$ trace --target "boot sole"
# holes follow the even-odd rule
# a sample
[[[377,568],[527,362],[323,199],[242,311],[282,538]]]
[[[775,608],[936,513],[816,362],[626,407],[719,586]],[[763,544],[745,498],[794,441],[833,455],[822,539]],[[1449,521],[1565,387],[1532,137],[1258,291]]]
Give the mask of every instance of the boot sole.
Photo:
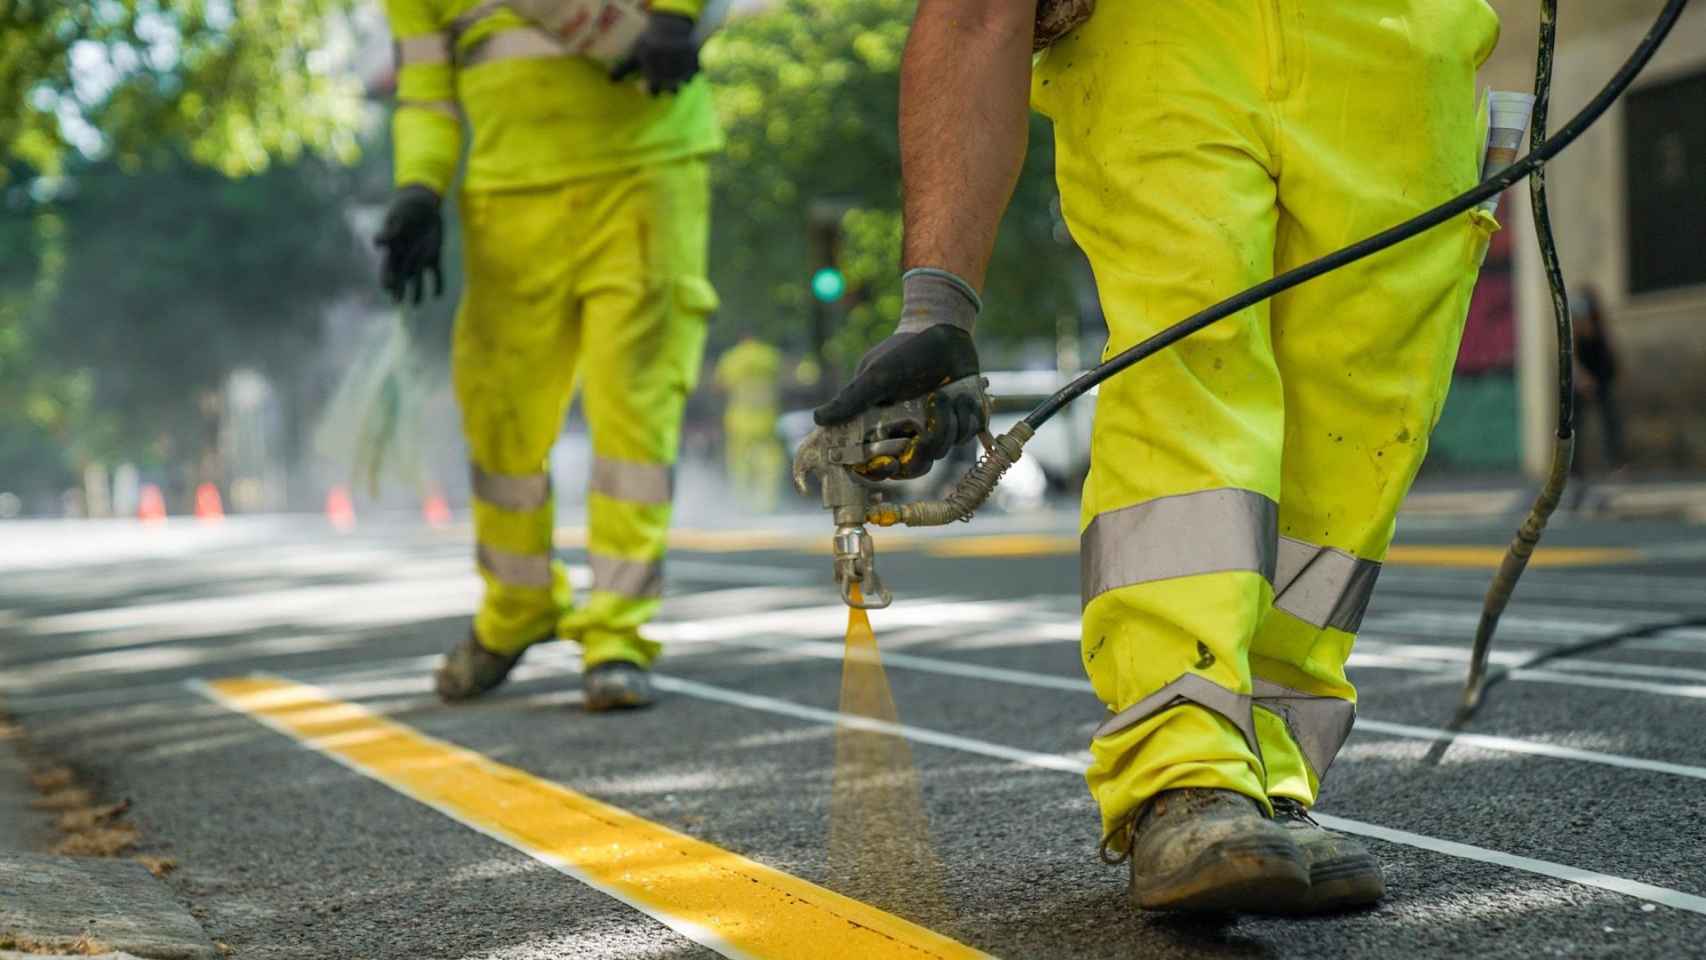
[[[1261,838],[1220,843],[1203,851],[1190,864],[1139,889],[1134,883],[1132,897],[1141,909],[1209,913],[1260,913],[1273,911],[1276,903],[1302,902],[1310,888],[1310,873],[1300,859],[1295,845],[1283,839]]]
[[[1384,897],[1386,888],[1378,860],[1369,853],[1312,864],[1309,888],[1294,902],[1276,901],[1270,912],[1281,914],[1313,914],[1355,909],[1372,905]]]

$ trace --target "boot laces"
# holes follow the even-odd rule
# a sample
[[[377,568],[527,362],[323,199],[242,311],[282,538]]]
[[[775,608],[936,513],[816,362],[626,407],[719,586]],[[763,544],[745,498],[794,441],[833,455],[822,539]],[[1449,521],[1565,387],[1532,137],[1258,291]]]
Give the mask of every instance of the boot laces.
[[[1306,806],[1295,799],[1281,797],[1270,799],[1276,821],[1294,821],[1305,822],[1314,826],[1321,826],[1310,815]]]

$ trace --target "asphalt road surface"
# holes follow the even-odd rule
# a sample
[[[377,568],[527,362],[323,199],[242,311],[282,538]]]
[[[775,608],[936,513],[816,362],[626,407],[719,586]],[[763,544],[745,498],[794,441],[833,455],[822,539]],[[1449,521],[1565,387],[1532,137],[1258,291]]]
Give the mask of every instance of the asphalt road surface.
[[[70,763],[106,798],[130,797],[145,849],[180,862],[169,883],[211,934],[245,958],[608,958],[964,956],[967,947],[1008,958],[1706,956],[1706,737],[1706,528],[1564,521],[1507,615],[1497,662],[1511,670],[1471,726],[1430,763],[1452,714],[1483,588],[1510,527],[1476,520],[1405,525],[1352,662],[1362,699],[1359,726],[1330,776],[1320,812],[1370,842],[1387,865],[1391,896],[1375,910],[1307,920],[1193,921],[1137,914],[1125,901],[1123,871],[1097,861],[1097,821],[1081,778],[1088,735],[1103,714],[1079,670],[1071,519],[1053,516],[1019,527],[993,519],[935,538],[878,536],[879,563],[899,600],[874,618],[899,722],[866,726],[909,743],[926,818],[914,866],[876,884],[828,855],[844,615],[827,580],[827,524],[814,517],[762,532],[683,530],[657,638],[668,644],[655,708],[621,716],[582,713],[572,645],[537,647],[506,689],[474,705],[443,707],[427,690],[432,660],[463,633],[477,592],[466,531],[368,525],[338,537],[317,518],[236,519],[220,525],[0,524],[0,695],[40,751]],[[562,555],[584,579],[575,531],[567,530]]]

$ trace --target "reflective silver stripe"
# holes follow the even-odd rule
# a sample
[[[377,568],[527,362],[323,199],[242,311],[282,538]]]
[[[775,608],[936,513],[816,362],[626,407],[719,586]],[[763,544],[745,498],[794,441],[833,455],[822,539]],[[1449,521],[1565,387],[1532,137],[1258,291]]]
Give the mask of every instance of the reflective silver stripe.
[[[396,55],[399,68],[418,65],[437,65],[450,63],[451,40],[448,35],[439,33],[396,39]]]
[[[589,552],[589,561],[593,575],[593,590],[613,593],[632,598],[653,598],[661,596],[663,585],[663,561],[632,561]]]
[[[460,35],[480,20],[494,13],[505,5],[505,0],[488,0],[458,17],[452,22],[450,29],[452,35]]]
[[[1277,504],[1261,494],[1242,489],[1226,488],[1161,498],[1095,516],[1081,537],[1081,592],[1084,605],[1104,592],[1126,586],[1201,574],[1230,571],[1255,571],[1272,581],[1276,562]]]
[[[1124,731],[1165,710],[1185,704],[1196,704],[1224,717],[1242,733],[1252,753],[1260,759],[1261,753],[1255,730],[1251,697],[1228,690],[1198,674],[1186,673],[1154,693],[1111,717],[1094,732],[1093,738],[1098,739]]]
[[[1358,558],[1341,550],[1317,545],[1283,536],[1279,541],[1277,570],[1274,579],[1276,607],[1314,626],[1341,630],[1353,634],[1359,630],[1381,569],[1381,563]]]
[[[1281,717],[1319,780],[1323,778],[1354,726],[1356,710],[1354,702],[1338,698],[1313,696],[1256,677],[1254,682],[1255,706],[1263,708]]]
[[[480,567],[505,584],[520,587],[547,588],[552,587],[551,559],[548,554],[535,555],[514,553],[479,544],[476,548],[477,561]]]
[[[451,100],[422,101],[418,100],[399,100],[397,105],[398,109],[406,108],[419,109],[442,114],[459,121],[463,118],[459,104],[455,101]]]
[[[501,474],[488,472],[476,465],[471,465],[471,479],[474,495],[481,500],[504,509],[519,511],[534,510],[544,507],[550,502],[551,487],[549,474],[544,472],[533,474]]]
[[[588,490],[616,499],[632,503],[651,504],[670,504],[673,491],[673,469],[669,465],[642,463],[593,456]]]
[[[562,42],[540,30],[529,28],[521,28],[494,33],[476,42],[460,55],[459,64],[464,67],[470,67],[500,60],[556,58],[570,56],[571,52]]]

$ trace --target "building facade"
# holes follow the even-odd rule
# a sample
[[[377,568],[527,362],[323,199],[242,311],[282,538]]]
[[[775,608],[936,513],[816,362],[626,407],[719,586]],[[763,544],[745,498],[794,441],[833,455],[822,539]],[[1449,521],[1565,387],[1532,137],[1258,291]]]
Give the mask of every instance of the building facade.
[[[1573,148],[1549,165],[1549,206],[1566,277],[1573,292],[1591,289],[1599,297],[1620,370],[1615,387],[1623,414],[1629,465],[1649,472],[1698,472],[1706,461],[1706,303],[1706,7],[1694,3],[1632,92]],[[1527,190],[1517,189],[1502,211],[1513,239],[1510,284],[1515,337],[1515,386],[1522,466],[1532,474],[1545,471],[1555,426],[1556,358],[1550,299],[1531,228]],[[1599,0],[1566,6],[1560,21],[1552,118],[1554,130],[1581,109],[1627,59],[1664,5],[1662,0]],[[1484,73],[1487,85],[1503,90],[1532,88],[1538,0],[1493,0],[1506,25],[1500,48]],[[1591,438],[1582,451],[1591,464],[1599,455]]]

